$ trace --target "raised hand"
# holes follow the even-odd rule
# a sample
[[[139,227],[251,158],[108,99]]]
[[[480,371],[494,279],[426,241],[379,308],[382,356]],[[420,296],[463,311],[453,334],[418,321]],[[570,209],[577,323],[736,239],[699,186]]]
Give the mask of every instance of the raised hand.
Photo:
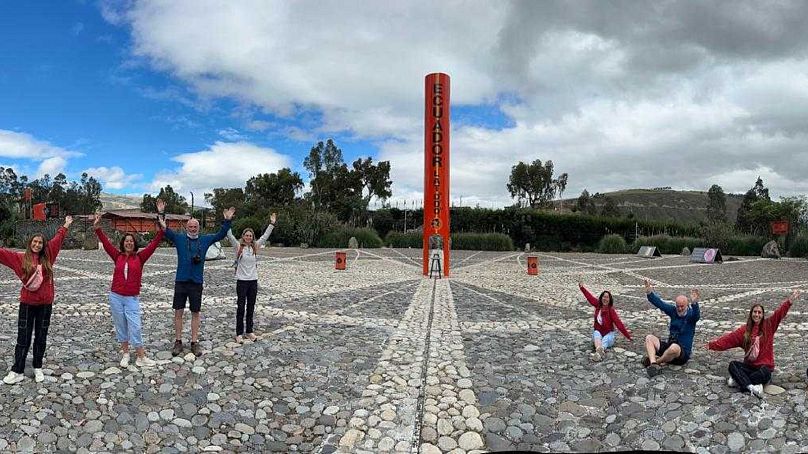
[[[273,212],[270,216],[270,223],[274,225],[276,222],[277,218],[277,214]]]
[[[645,289],[646,293],[652,293],[653,291],[653,287],[648,279],[645,279],[644,282]]]
[[[790,297],[790,301],[793,302],[799,298],[801,293],[802,292],[798,289],[793,289],[793,291]]]
[[[93,219],[93,226],[94,228],[98,228],[101,219],[101,215],[99,213],[95,213]]]
[[[162,230],[167,230],[165,219],[161,217],[158,217],[158,222]]]
[[[64,227],[67,228],[65,229],[69,228],[73,221],[73,217],[69,215],[65,217]]]
[[[691,297],[691,301],[700,301],[700,291],[697,289],[692,289],[690,293]]]
[[[162,199],[158,198],[156,201],[156,205],[158,213],[164,213],[166,204],[165,203]]]
[[[231,207],[223,211],[223,213],[224,219],[229,220],[231,220],[235,212],[235,207]]]

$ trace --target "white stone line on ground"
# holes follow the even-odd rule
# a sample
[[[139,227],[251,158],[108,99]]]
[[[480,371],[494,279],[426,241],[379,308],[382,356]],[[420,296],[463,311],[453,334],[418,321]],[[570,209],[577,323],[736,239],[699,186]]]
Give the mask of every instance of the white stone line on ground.
[[[485,446],[482,435],[483,425],[479,418],[480,414],[477,398],[472,388],[471,373],[467,366],[462,336],[449,280],[436,280],[435,292],[434,319],[429,337],[432,341],[429,353],[427,368],[424,407],[422,417],[419,444],[421,453],[444,452],[453,450],[459,447],[463,452],[480,452]]]
[[[657,285],[664,287],[667,287],[668,285],[660,281],[641,275],[635,271],[640,269],[633,269],[630,271],[609,267],[605,265],[588,264],[588,263],[563,258],[554,256],[547,254],[540,254],[540,256],[551,257],[563,261],[579,265],[588,267],[592,266],[606,270],[610,270],[610,274],[616,272],[623,273],[633,277],[636,277],[640,279],[648,279]]]
[[[411,265],[391,258],[376,254],[370,252],[366,250],[360,251],[363,253],[382,260],[392,262],[417,269],[421,269],[421,265],[416,263],[416,265]]]
[[[431,311],[431,280],[422,279],[412,298],[411,303],[395,330],[390,336],[378,364],[369,378],[369,382],[349,422],[349,428],[339,441],[339,452],[349,452],[366,450],[371,452],[412,451],[419,389],[423,387],[422,365],[427,336],[427,327]]]
[[[370,298],[365,299],[339,309],[333,312],[335,314],[342,315],[355,308],[359,306],[375,300],[388,295],[395,293],[400,293],[403,289],[408,288],[414,286],[415,282],[410,282],[400,287],[390,291],[376,295]]]
[[[423,265],[422,264],[416,260],[402,253],[396,249],[394,248],[392,248],[388,249],[396,253],[402,257],[414,263],[414,267],[415,266],[419,268]]]
[[[484,251],[477,251],[454,265],[453,267],[457,269],[462,267],[462,264],[472,258],[483,252]]]
[[[524,253],[522,252],[517,252],[515,253],[509,254],[505,256],[486,260],[468,265],[464,266],[463,269],[466,270],[478,267],[491,263],[491,264],[508,260],[513,258]]]

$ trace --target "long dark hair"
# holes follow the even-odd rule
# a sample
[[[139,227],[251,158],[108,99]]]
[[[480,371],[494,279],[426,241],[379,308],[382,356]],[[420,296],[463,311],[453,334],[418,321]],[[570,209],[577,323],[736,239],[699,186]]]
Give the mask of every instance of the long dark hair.
[[[759,306],[763,313],[763,317],[761,319],[758,334],[762,340],[764,336],[764,330],[763,330],[765,318],[765,311],[764,307],[760,304],[754,304],[750,309],[743,338],[743,342],[742,346],[745,351],[748,349],[751,343],[751,339],[752,331],[754,326],[754,322],[752,318],[752,313],[755,308]]]
[[[38,237],[41,238],[43,244],[42,248],[38,254],[39,263],[42,267],[43,277],[46,279],[52,276],[52,265],[48,250],[48,245],[43,234],[39,233],[36,233],[29,238],[22,263],[26,281],[30,278],[34,271],[33,252],[31,248],[31,245],[34,239]]]
[[[126,233],[121,239],[119,243],[119,249],[121,253],[125,253],[124,243],[127,237],[132,237],[132,239],[134,243],[133,253],[135,253],[139,250],[137,239],[132,233]]]
[[[612,295],[609,291],[605,290],[600,295],[598,299],[599,304],[602,306],[603,304],[602,300],[604,295],[608,294],[609,296],[609,307],[613,306],[614,300]]]

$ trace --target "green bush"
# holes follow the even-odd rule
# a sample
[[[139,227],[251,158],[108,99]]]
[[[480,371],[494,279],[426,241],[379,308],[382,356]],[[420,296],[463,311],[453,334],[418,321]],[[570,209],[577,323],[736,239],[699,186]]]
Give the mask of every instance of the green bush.
[[[454,250],[472,250],[495,251],[514,251],[514,246],[510,237],[504,234],[498,233],[457,233],[451,235],[451,248]]]
[[[626,241],[621,235],[615,234],[610,234],[604,236],[600,241],[598,247],[598,252],[606,254],[620,254],[628,252],[628,247]]]
[[[314,246],[319,238],[338,229],[340,225],[336,217],[332,214],[322,211],[313,211],[305,208],[291,207],[279,212],[275,229],[269,239],[270,243],[281,243],[285,245],[296,247],[303,243]]]
[[[808,234],[801,233],[794,238],[788,251],[788,255],[791,257],[804,257],[808,258]]]
[[[721,249],[722,254],[726,255],[759,256],[763,247],[769,240],[768,238],[751,235],[734,235],[727,240],[727,244],[725,248]]]
[[[327,233],[318,239],[315,243],[317,247],[326,248],[347,248],[351,237],[355,237],[360,248],[379,248],[383,246],[383,242],[376,232],[376,231],[370,228],[361,228],[339,227],[334,231]]]
[[[684,237],[674,237],[667,235],[653,235],[655,236],[641,237],[637,238],[632,245],[631,250],[634,254],[639,251],[640,247],[645,246],[655,246],[661,254],[671,254],[676,255],[680,254],[683,248],[686,247],[691,250],[697,247],[705,247],[705,242],[702,238]]]
[[[410,232],[406,233],[391,231],[385,236],[385,243],[388,247],[401,248],[422,248],[423,244],[423,239],[422,241],[423,234],[420,232]]]

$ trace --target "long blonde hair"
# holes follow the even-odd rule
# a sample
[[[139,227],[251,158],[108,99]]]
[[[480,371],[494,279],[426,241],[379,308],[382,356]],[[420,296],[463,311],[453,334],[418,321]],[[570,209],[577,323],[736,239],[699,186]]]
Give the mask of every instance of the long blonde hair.
[[[29,238],[24,256],[22,262],[23,269],[26,281],[34,273],[35,267],[33,257],[34,252],[32,250],[31,245],[34,239],[38,237],[42,239],[43,245],[41,251],[38,253],[39,263],[42,267],[43,277],[46,279],[52,276],[52,266],[48,250],[47,243],[43,234],[39,233],[36,233]]]
[[[256,242],[256,237],[255,233],[252,228],[246,227],[242,232],[241,237],[239,240],[240,245],[238,254],[239,258],[244,248],[248,246],[246,242],[243,239],[244,233],[250,231],[253,235],[253,241],[249,245],[252,249],[254,255],[257,255]]]

